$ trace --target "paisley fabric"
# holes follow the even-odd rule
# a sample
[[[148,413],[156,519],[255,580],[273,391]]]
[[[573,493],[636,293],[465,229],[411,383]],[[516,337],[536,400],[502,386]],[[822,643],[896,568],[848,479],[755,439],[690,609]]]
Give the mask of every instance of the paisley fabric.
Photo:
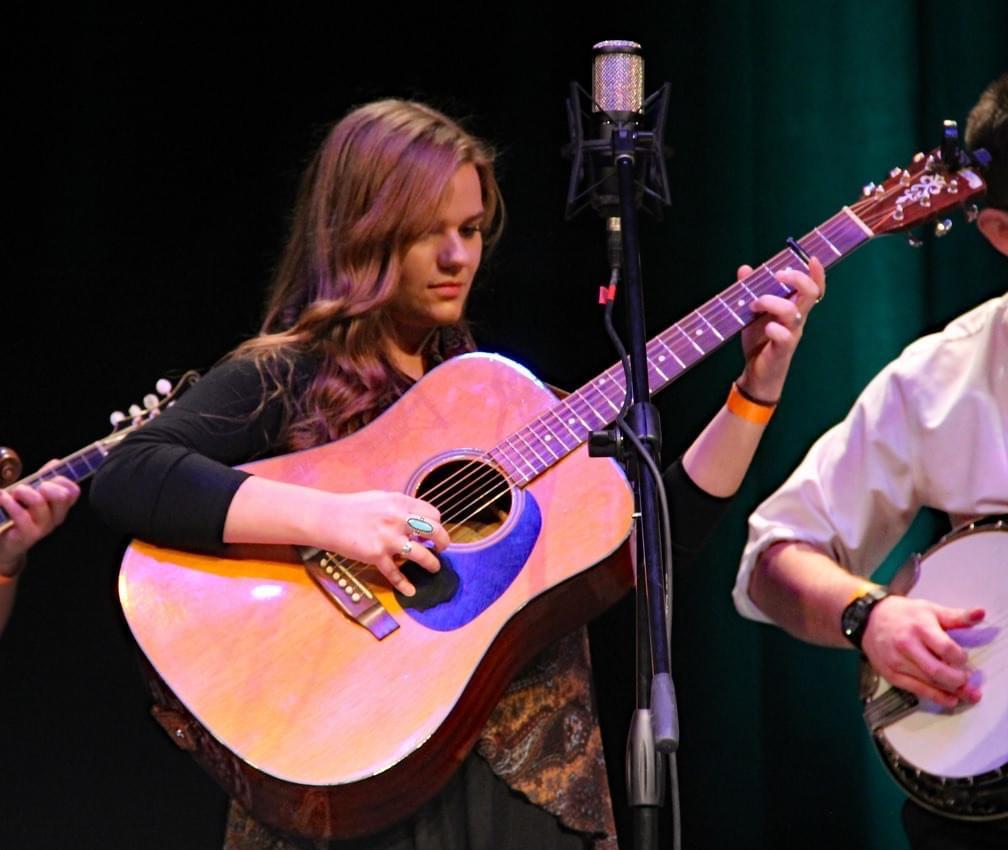
[[[595,713],[586,628],[581,628],[549,648],[513,682],[491,716],[476,748],[499,776],[528,799],[555,815],[567,827],[594,836],[594,850],[615,850],[617,843],[600,732]]]

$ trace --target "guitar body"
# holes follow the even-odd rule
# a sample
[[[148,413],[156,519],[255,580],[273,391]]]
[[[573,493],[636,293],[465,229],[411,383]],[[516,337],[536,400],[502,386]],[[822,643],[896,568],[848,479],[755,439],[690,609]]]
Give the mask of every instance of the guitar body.
[[[450,598],[425,611],[407,611],[374,570],[371,591],[399,627],[380,640],[349,618],[318,589],[290,547],[240,547],[226,557],[207,557],[135,542],[127,551],[118,582],[126,621],[152,668],[160,722],[253,814],[276,827],[309,837],[347,837],[371,832],[405,817],[439,790],[468,753],[509,680],[544,647],[608,607],[631,586],[633,578],[627,546],[634,500],[619,468],[610,461],[589,458],[582,445],[524,487],[507,486],[507,515],[450,547],[444,553],[461,582]],[[477,455],[557,402],[555,396],[520,367],[500,357],[476,354],[453,359],[429,373],[379,419],[342,441],[246,466],[257,475],[333,491],[384,489],[416,493],[427,476]]]
[[[948,632],[968,653],[973,679],[982,686],[983,696],[979,703],[949,710],[894,688],[864,663],[861,688],[866,720],[883,762],[900,785],[922,805],[943,815],[968,820],[985,820],[1008,817],[1008,646],[1004,629],[1008,618],[1008,521],[1002,517],[971,523],[950,533],[921,557],[911,560],[893,580],[893,591],[954,607],[984,607],[986,619],[971,629],[956,629]]]

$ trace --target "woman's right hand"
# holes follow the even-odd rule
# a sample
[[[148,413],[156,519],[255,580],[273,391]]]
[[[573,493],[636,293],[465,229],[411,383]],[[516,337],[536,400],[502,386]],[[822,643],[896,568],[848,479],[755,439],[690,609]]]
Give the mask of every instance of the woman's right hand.
[[[223,532],[223,542],[246,544],[282,544],[310,546],[375,566],[395,589],[411,597],[416,590],[399,568],[407,559],[432,572],[441,568],[436,554],[451,543],[448,533],[441,524],[440,512],[430,503],[398,492],[370,491],[336,493],[307,486],[287,483],[252,475],[240,485],[230,504]],[[420,535],[406,523],[411,518],[425,519],[431,530]]]
[[[374,565],[391,584],[404,595],[413,596],[416,589],[399,568],[406,560],[413,561],[433,574],[441,568],[437,554],[451,543],[448,533],[440,523],[440,512],[430,503],[401,493],[382,491],[331,494],[332,506],[323,510],[317,518],[319,525],[316,534],[320,547],[351,559]],[[419,536],[406,522],[411,517],[422,519],[432,526],[431,532]]]

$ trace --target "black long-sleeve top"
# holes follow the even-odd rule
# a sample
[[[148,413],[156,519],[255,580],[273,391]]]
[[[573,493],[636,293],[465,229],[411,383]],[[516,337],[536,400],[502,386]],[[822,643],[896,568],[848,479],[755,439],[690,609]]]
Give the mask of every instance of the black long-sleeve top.
[[[286,450],[279,442],[285,415],[283,400],[276,396],[263,403],[263,381],[256,366],[248,359],[232,358],[213,368],[172,406],[116,447],[96,474],[91,490],[91,505],[110,526],[124,533],[163,545],[213,553],[221,551],[224,524],[232,498],[249,473],[231,467]],[[696,486],[676,460],[665,472],[676,556],[688,559],[701,549],[731,500],[712,496]],[[315,367],[315,361],[304,356],[296,362],[292,377],[295,387],[306,387]]]

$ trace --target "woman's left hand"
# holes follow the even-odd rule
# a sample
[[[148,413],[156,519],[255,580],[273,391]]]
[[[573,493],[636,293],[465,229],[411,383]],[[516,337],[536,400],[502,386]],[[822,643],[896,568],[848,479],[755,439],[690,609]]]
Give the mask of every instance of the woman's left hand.
[[[791,298],[763,294],[750,305],[753,312],[763,314],[758,320],[742,331],[742,344],[746,362],[743,374],[736,383],[746,394],[761,401],[776,402],[780,397],[789,367],[809,313],[825,292],[825,271],[819,260],[813,257],[810,262],[808,273],[797,270],[787,270],[776,273],[777,279],[796,291]],[[738,271],[739,280],[752,272],[751,266],[741,266]]]

